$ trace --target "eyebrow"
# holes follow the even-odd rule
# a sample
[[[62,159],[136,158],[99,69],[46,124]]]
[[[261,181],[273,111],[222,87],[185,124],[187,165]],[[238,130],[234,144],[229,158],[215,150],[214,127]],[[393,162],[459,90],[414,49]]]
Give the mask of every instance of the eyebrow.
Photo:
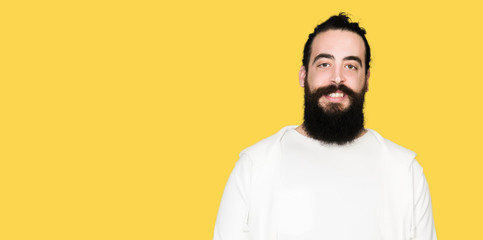
[[[343,59],[344,60],[353,60],[358,62],[361,67],[362,67],[362,62],[360,58],[356,56],[348,56]]]
[[[316,56],[313,61],[313,63],[314,65],[316,61],[321,58],[326,58],[334,60],[336,58],[333,55],[324,53],[321,53]],[[357,61],[362,67],[362,61],[359,57],[355,56],[346,56],[348,57],[344,57],[343,60],[352,60]]]
[[[314,65],[316,61],[321,58],[328,58],[333,60],[335,59],[333,55],[324,53],[320,53],[322,54],[319,54],[314,58],[313,63]]]

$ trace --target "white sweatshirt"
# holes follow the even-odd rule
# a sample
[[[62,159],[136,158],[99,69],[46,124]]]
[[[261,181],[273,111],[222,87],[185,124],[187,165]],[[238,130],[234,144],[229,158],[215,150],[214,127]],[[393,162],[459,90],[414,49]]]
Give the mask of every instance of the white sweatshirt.
[[[351,240],[355,239],[362,240],[436,240],[429,189],[422,168],[414,158],[414,153],[383,138],[375,131],[368,129],[367,133],[350,144],[342,146],[321,144],[320,142],[302,135],[295,130],[296,125],[284,128],[274,135],[259,142],[241,152],[240,158],[228,180],[221,202],[215,226],[214,240],[237,240],[241,239],[260,240],[302,240],[306,239]]]

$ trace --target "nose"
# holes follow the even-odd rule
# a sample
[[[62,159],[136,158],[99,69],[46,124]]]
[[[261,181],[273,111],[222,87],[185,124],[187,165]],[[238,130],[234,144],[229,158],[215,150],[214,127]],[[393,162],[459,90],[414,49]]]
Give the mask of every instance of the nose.
[[[334,70],[333,75],[331,79],[331,82],[337,85],[341,84],[345,80],[342,75],[341,72],[341,67],[336,67]]]
[[[339,75],[335,77],[334,81],[336,84],[340,84],[341,81],[342,83],[342,77],[341,79],[340,75]]]

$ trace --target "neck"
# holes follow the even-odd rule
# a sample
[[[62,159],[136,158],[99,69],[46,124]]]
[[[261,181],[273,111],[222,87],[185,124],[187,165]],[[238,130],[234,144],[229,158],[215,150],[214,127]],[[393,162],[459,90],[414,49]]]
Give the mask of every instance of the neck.
[[[295,128],[296,131],[305,136],[310,138],[310,137],[305,130],[303,124],[302,124]],[[363,128],[358,134],[356,137],[356,139],[362,137],[367,131],[367,129]]]

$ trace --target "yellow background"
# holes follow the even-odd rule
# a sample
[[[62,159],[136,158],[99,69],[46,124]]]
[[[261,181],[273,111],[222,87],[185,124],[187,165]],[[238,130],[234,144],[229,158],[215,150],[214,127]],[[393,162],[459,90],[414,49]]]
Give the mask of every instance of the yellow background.
[[[347,11],[366,28],[373,51],[372,69],[366,108],[367,125],[393,141],[416,152],[430,185],[436,227],[439,239],[482,239],[482,137],[481,94],[483,85],[482,66],[481,6],[478,1],[359,1],[238,1],[7,1],[0,5],[0,239],[211,239],[219,202],[227,179],[241,150],[287,125],[300,125],[302,117],[303,91],[298,85],[298,72],[301,62],[303,45],[308,35],[317,24],[340,11]]]

